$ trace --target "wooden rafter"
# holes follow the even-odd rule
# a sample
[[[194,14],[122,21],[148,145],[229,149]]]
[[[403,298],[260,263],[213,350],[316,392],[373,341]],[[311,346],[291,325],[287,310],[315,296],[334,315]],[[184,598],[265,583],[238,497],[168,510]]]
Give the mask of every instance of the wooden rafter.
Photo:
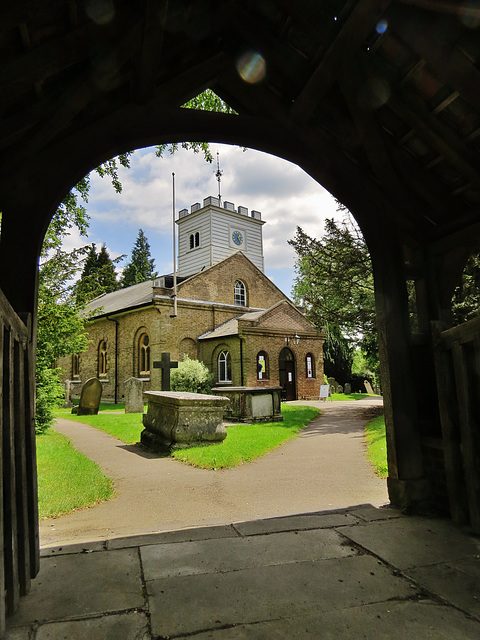
[[[137,58],[136,71],[133,84],[133,89],[134,99],[140,103],[144,102],[154,94],[157,77],[160,58],[163,44],[165,27],[169,2],[166,0],[145,0],[145,4],[141,46]]]
[[[358,2],[333,43],[324,56],[320,64],[315,70],[301,92],[296,99],[291,111],[291,115],[295,120],[300,118],[304,120],[310,118],[316,106],[328,92],[330,88],[335,81],[338,73],[342,66],[348,62],[362,46],[366,38],[383,15],[391,0],[362,0]]]

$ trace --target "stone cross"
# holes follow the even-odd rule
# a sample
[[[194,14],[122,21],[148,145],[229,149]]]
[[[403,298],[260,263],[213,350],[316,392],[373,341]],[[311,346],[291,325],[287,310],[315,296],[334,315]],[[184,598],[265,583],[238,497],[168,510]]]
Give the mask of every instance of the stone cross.
[[[161,391],[170,391],[170,368],[178,368],[178,361],[170,361],[170,353],[164,351],[161,355],[161,361],[153,361],[153,367],[162,369],[162,380]]]

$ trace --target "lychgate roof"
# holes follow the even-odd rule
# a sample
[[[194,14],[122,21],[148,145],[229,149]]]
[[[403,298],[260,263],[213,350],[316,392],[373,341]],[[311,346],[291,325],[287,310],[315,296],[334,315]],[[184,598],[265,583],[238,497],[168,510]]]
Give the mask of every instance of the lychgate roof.
[[[353,209],[364,226],[368,226],[368,207],[389,217],[405,236],[420,244],[457,232],[465,234],[457,242],[471,237],[470,225],[477,223],[480,200],[480,64],[479,10],[474,4],[445,0],[298,0],[294,2],[246,0],[194,0],[132,2],[125,0],[17,0],[0,8],[0,148],[5,168],[0,185],[0,196],[27,158],[70,148],[66,143],[83,140],[94,146],[107,122],[115,119],[117,151],[121,151],[129,119],[144,113],[146,142],[149,117],[168,120],[169,113],[209,86],[239,112],[243,125],[237,116],[192,115],[183,135],[198,139],[214,120],[218,138],[261,143],[266,150],[281,149],[294,161],[299,140],[303,146],[303,166]],[[315,155],[315,167],[308,163],[308,150]]]

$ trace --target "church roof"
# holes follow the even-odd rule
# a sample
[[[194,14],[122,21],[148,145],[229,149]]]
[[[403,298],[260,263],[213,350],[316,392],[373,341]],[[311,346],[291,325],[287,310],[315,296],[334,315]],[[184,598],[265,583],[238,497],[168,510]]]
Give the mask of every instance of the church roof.
[[[150,304],[153,302],[153,281],[150,280],[113,292],[101,295],[90,302],[87,307],[87,312],[94,312],[94,316],[106,315],[117,312]]]

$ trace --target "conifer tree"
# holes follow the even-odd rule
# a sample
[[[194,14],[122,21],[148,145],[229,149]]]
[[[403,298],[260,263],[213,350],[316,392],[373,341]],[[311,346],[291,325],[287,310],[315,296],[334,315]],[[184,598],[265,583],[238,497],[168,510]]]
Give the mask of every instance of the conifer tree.
[[[126,266],[124,270],[121,282],[121,287],[123,288],[155,278],[157,275],[155,268],[154,260],[151,256],[149,243],[142,229],[139,229],[138,235],[133,248],[130,261]]]
[[[92,244],[84,263],[82,274],[76,286],[76,296],[77,304],[85,304],[104,293],[109,293],[119,288],[115,271],[115,264],[120,258],[113,261],[109,255],[105,245],[104,244],[97,255],[95,244]]]

